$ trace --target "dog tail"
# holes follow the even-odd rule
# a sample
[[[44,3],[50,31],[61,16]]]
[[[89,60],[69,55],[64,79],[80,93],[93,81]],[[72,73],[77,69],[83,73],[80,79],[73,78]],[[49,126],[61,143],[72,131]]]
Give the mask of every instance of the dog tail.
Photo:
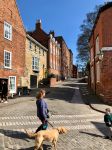
[[[27,137],[33,138],[31,137],[36,137],[37,133],[33,133],[29,132],[25,129],[25,133],[29,136]]]

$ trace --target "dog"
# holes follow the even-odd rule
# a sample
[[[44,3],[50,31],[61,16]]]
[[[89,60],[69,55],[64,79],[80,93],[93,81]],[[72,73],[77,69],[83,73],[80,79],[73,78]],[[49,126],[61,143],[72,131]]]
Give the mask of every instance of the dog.
[[[52,144],[52,149],[54,146],[54,150],[57,150],[56,145],[58,138],[59,134],[67,133],[67,129],[64,127],[57,127],[59,128],[55,128],[46,130],[42,130],[36,133],[31,133],[25,130],[25,131],[28,136],[28,137],[32,138],[30,137],[35,137],[35,149],[33,150],[43,150],[43,149],[42,145],[43,141],[50,141]]]

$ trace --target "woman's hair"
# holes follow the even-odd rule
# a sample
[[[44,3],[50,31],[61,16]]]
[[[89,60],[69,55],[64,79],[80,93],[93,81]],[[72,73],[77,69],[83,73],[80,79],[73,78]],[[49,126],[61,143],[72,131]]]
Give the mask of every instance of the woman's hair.
[[[43,98],[44,93],[45,95],[45,90],[41,89],[37,94],[36,99],[38,100],[42,98]]]

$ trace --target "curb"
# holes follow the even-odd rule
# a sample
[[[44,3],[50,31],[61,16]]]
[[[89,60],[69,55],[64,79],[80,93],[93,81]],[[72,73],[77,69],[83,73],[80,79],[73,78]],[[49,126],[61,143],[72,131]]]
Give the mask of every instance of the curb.
[[[102,113],[106,114],[105,113],[105,112],[101,110],[97,109],[93,106],[91,105],[93,104],[89,104],[90,108],[91,108],[96,111]]]
[[[5,150],[4,139],[4,134],[0,133],[0,150]]]

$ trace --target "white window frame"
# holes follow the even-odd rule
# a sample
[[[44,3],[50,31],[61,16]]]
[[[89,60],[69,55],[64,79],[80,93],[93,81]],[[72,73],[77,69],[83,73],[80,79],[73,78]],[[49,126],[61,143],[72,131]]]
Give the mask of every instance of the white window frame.
[[[4,51],[4,68],[11,69],[12,67],[12,52],[5,50]],[[8,67],[9,66],[5,66],[5,54],[8,53],[10,54],[10,66]]]
[[[34,56],[32,58],[32,70],[38,71],[39,67],[39,58]],[[36,61],[36,59],[37,59],[37,60]]]
[[[5,21],[4,22],[4,38],[8,40],[12,41],[12,25],[8,23]],[[7,31],[7,35],[6,37],[6,33]],[[8,36],[8,37],[7,38],[7,36]]]
[[[16,93],[16,76],[9,76],[9,93],[12,94]],[[12,91],[11,92],[10,85],[11,78],[15,78],[15,82],[14,86],[15,84],[15,89]]]
[[[99,50],[100,52],[99,47],[99,36],[97,36],[95,41],[96,51],[96,55],[99,54]]]

